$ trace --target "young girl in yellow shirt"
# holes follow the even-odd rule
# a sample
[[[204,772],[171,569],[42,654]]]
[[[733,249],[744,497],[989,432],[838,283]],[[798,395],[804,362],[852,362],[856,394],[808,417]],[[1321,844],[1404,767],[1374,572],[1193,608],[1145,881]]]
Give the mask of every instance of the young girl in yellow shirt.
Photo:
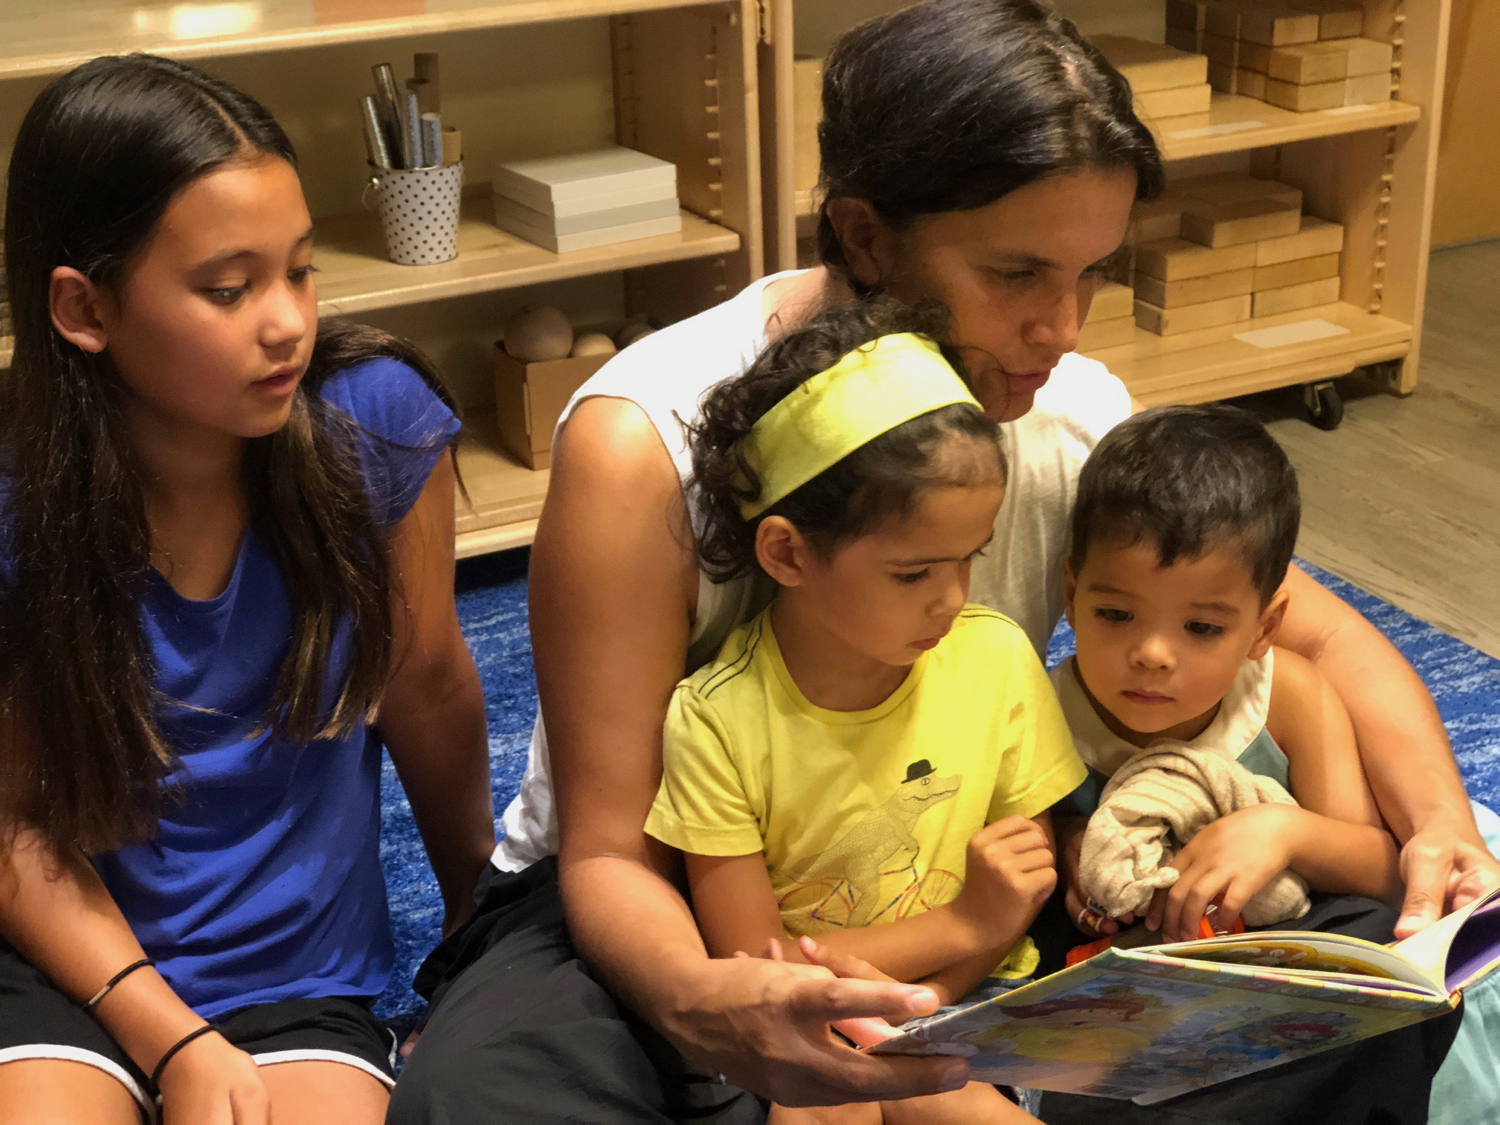
[[[1048,809],[1086,776],[1043,670],[1022,629],[995,611],[967,604],[970,565],[988,543],[1005,488],[1006,466],[996,432],[960,376],[964,359],[943,345],[936,315],[878,302],[837,308],[772,344],[745,375],[714,389],[692,434],[693,502],[703,556],[724,580],[758,569],[775,587],[771,605],[729,636],[716,659],[677,686],[664,735],[664,777],[646,831],[685,853],[695,915],[711,954],[799,955],[810,935],[902,981],[928,984],[942,1004],[1008,987],[1034,972],[1038,955],[1024,932],[1056,883]],[[812,1112],[773,1107],[772,1121],[997,1121],[1030,1119],[990,1085],[972,1083],[953,1094]]]

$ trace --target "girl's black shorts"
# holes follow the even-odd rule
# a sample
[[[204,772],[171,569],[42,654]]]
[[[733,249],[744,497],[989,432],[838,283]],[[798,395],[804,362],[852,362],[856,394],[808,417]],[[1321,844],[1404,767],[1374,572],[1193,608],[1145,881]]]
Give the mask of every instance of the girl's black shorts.
[[[45,1059],[80,1062],[108,1073],[128,1089],[148,1121],[156,1120],[156,1094],[147,1077],[82,1006],[65,996],[40,970],[0,939],[0,1064],[31,1059]],[[260,1066],[297,1061],[327,1061],[352,1066],[371,1075],[388,1088],[394,1086],[395,1034],[371,1014],[368,1001],[358,998],[331,998],[289,1000],[249,1007],[212,1021],[227,1041],[250,1054]]]

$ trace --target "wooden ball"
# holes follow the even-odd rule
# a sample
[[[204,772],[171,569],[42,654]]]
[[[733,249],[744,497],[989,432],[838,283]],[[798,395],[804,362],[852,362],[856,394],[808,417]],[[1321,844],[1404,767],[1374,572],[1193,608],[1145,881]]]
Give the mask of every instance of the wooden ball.
[[[521,362],[536,362],[566,358],[573,347],[574,337],[572,328],[566,316],[558,309],[548,306],[528,306],[517,310],[505,322],[503,333],[504,346],[507,353]]]
[[[599,332],[587,332],[577,337],[574,343],[571,355],[575,357],[583,356],[612,355],[617,350],[613,341],[606,334]]]
[[[648,322],[638,320],[627,323],[616,336],[616,344],[622,349],[647,336],[653,334],[656,330]]]

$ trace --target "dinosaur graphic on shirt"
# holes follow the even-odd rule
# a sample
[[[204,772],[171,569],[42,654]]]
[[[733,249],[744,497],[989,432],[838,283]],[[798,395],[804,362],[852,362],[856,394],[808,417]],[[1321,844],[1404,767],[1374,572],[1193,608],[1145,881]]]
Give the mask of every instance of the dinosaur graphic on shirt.
[[[882,870],[894,856],[908,851],[914,864],[921,847],[913,833],[917,820],[930,808],[955,796],[961,787],[962,774],[939,778],[926,758],[909,764],[906,778],[888,800],[865,814],[850,830],[819,855],[807,860],[790,874],[801,884],[824,880],[847,883],[851,891],[852,910],[844,926],[856,929],[865,925],[876,909]]]

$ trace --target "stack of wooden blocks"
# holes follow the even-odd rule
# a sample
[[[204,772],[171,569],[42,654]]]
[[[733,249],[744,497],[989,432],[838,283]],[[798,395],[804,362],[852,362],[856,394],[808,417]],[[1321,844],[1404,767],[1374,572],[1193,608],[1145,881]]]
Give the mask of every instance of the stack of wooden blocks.
[[[1088,315],[1080,329],[1076,351],[1089,352],[1130,343],[1134,337],[1136,322],[1134,312],[1134,294],[1130,286],[1113,282],[1105,282],[1095,294]]]
[[[615,147],[551,158],[497,164],[493,174],[495,226],[558,254],[620,242],[679,232],[681,228],[675,165],[629,148]]]
[[[1219,173],[1174,182],[1161,200],[1134,209],[1130,235],[1134,245],[1134,320],[1139,327],[1164,337],[1338,301],[1340,293],[1339,260],[1344,228],[1301,213],[1301,192],[1295,187],[1238,173]]]
[[[1247,0],[1167,0],[1167,43],[1182,49],[1196,49],[1208,57],[1207,78],[1214,90],[1250,97],[1299,112],[1375,103],[1390,99],[1392,46],[1362,37],[1364,14],[1361,6],[1349,0],[1301,0],[1293,6]]]
[[[1180,50],[1172,46],[1121,36],[1103,34],[1092,37],[1092,43],[1130,83],[1136,114],[1150,120],[1208,112],[1213,90],[1207,80],[1207,59],[1199,54]]]

